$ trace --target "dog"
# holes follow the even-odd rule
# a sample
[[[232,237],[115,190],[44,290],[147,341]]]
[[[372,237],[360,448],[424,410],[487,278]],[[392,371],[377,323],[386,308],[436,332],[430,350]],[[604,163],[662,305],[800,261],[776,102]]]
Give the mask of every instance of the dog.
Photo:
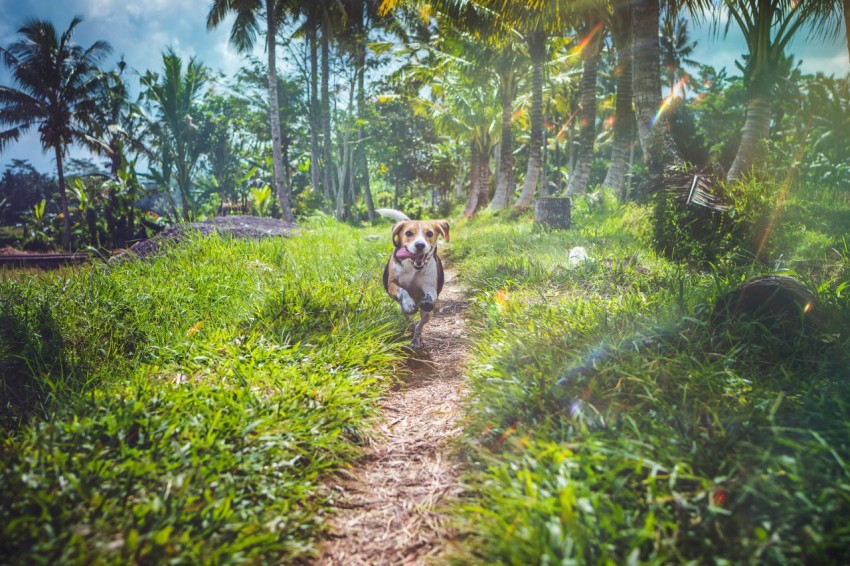
[[[396,221],[391,233],[394,250],[387,262],[383,274],[383,285],[388,294],[398,303],[404,315],[411,316],[421,309],[420,322],[413,328],[412,345],[416,349],[422,346],[421,334],[424,327],[429,321],[439,295],[444,285],[444,272],[441,260],[438,256],[438,238],[442,236],[445,241],[449,241],[449,224],[446,220],[424,221],[412,220],[403,213],[392,209],[377,209],[378,213]]]

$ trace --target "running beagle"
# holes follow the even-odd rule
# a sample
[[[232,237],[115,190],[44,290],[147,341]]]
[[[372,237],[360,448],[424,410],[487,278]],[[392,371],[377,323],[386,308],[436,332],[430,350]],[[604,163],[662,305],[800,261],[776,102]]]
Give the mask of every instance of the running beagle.
[[[387,263],[383,273],[383,284],[389,295],[399,303],[402,312],[409,316],[421,309],[420,321],[413,329],[412,346],[417,348],[422,346],[421,335],[422,330],[428,322],[444,283],[444,273],[442,264],[437,254],[438,237],[442,236],[445,240],[449,241],[449,223],[443,220],[429,221],[420,221],[410,220],[404,213],[391,209],[379,209],[375,212],[397,221],[392,230],[392,240],[395,248]]]

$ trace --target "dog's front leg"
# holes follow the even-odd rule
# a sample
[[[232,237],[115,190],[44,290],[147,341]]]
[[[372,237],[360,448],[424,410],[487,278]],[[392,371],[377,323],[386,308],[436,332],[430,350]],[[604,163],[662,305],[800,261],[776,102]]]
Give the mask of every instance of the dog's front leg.
[[[400,287],[397,287],[397,291],[395,295],[403,313],[407,315],[411,315],[415,313],[418,308],[416,303],[406,290]]]
[[[419,306],[423,312],[429,312],[433,311],[438,295],[436,288],[431,285],[424,285],[422,289],[423,291],[423,296]]]
[[[414,327],[413,333],[412,345],[414,348],[418,348],[422,347],[421,334],[424,327],[429,321],[431,317],[430,309],[426,311],[423,303],[423,307],[419,323]]]

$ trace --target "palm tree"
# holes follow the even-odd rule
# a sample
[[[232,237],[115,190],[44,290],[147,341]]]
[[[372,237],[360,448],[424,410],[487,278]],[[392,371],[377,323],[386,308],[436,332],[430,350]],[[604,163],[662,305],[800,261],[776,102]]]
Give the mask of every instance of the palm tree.
[[[513,126],[513,117],[514,103],[517,91],[517,68],[520,62],[514,40],[510,37],[506,37],[498,52],[495,62],[495,68],[499,78],[499,95],[501,106],[501,132],[499,140],[499,161],[494,194],[488,208],[498,210],[505,208],[509,205],[514,193]]]
[[[133,160],[128,159],[130,154],[140,155],[147,151],[142,142],[143,136],[137,130],[141,125],[135,104],[130,101],[128,88],[124,76],[126,64],[123,58],[118,63],[116,69],[103,74],[104,87],[99,98],[96,111],[94,138],[87,145],[92,152],[108,158],[112,181],[106,185],[109,187],[108,200],[109,206],[105,207],[104,214],[113,247],[123,247],[125,243],[135,233],[135,205],[137,186]],[[119,200],[124,198],[126,214],[116,214],[120,207]],[[127,189],[125,195],[119,196],[119,188]]]
[[[424,71],[430,73],[432,99],[418,99],[419,108],[432,116],[439,131],[456,139],[465,138],[469,142],[471,182],[464,217],[471,217],[488,203],[491,153],[499,131],[501,110],[497,95],[499,91],[498,80],[492,64],[497,55],[492,46],[475,40],[467,34],[443,34],[439,52],[435,51],[437,65]]]
[[[324,17],[324,6],[322,0],[303,0],[291,2],[291,11],[294,18],[302,18],[303,22],[293,35],[302,34],[305,39],[308,51],[308,64],[309,70],[305,71],[306,79],[309,85],[307,110],[309,116],[311,185],[314,192],[323,195],[326,207],[331,199],[330,188],[324,185],[326,180],[323,164],[325,158],[322,115],[319,85],[320,71],[319,64],[320,38]]]
[[[276,58],[276,34],[284,20],[286,0],[213,0],[207,18],[207,29],[214,29],[231,13],[235,13],[236,17],[230,35],[230,42],[241,53],[252,52],[261,24],[261,19],[264,15],[266,38],[266,50],[268,58],[268,85],[269,111],[272,139],[275,186],[285,221],[294,221],[290,199],[289,190],[284,181],[285,176],[282,154],[281,127],[278,108],[280,108],[277,87]]]
[[[194,170],[206,148],[203,137],[196,122],[200,114],[198,100],[208,80],[208,69],[193,57],[189,61],[184,73],[182,59],[169,48],[163,54],[163,75],[149,71],[140,78],[141,85],[145,89],[142,94],[155,115],[146,119],[148,129],[159,152],[162,178],[167,191],[172,172],[176,179],[182,202],[182,218],[187,221],[191,219],[193,206],[190,192]]]
[[[742,132],[742,138],[735,158],[727,174],[727,181],[738,180],[760,164],[764,156],[764,142],[769,134],[772,111],[771,101],[786,47],[803,25],[813,24],[815,31],[823,31],[836,16],[838,11],[825,9],[824,3],[813,1],[781,0],[724,0],[723,5],[730,16],[726,26],[727,33],[732,20],[740,27],[747,44],[748,52],[745,56],[743,69],[745,82],[748,92],[748,101],[746,117]]]
[[[617,56],[617,60],[614,72],[616,79],[616,89],[614,135],[609,169],[602,186],[611,189],[625,201],[626,175],[629,168],[629,162],[634,134],[634,112],[632,107],[633,95],[632,85],[633,79],[633,64],[631,34],[631,3],[623,0],[615,0],[612,4],[610,23],[611,34]]]
[[[567,194],[581,193],[586,189],[589,179],[593,156],[593,151],[596,134],[595,126],[597,105],[596,100],[596,87],[602,39],[602,22],[596,15],[591,14],[586,17],[580,35],[580,45],[583,68],[581,83],[581,110],[579,116],[580,131],[577,156],[574,170],[570,170],[570,177],[567,189]]]
[[[676,84],[681,80],[689,76],[683,69],[683,64],[692,65],[697,65],[698,62],[690,58],[698,43],[690,40],[687,20],[678,16],[675,10],[668,7],[665,13],[660,35],[660,49],[662,62],[670,90],[671,96],[677,88]],[[683,81],[682,89],[684,93],[684,81]]]
[[[23,38],[0,50],[4,64],[10,69],[12,79],[17,88],[0,86],[0,125],[10,127],[0,132],[0,150],[33,127],[37,127],[44,150],[52,149],[55,155],[63,221],[63,246],[69,249],[71,245],[71,222],[64,176],[63,161],[68,144],[83,141],[91,130],[90,119],[93,114],[98,93],[102,87],[98,64],[112,51],[108,43],[99,40],[86,49],[73,43],[73,33],[83,18],[75,16],[67,29],[60,37],[51,22],[35,19],[27,20],[18,32]]]
[[[659,33],[660,9],[659,0],[635,0],[632,5],[632,32],[634,51],[634,63],[633,90],[638,132],[644,159],[648,166],[653,179],[653,189],[657,188],[661,182],[659,177],[666,166],[683,164],[683,160],[670,133],[662,102],[661,91]]]
[[[498,16],[489,18],[497,27],[519,33],[525,40],[531,65],[531,92],[529,156],[527,170],[522,190],[514,208],[520,210],[529,207],[533,202],[537,192],[543,161],[543,102],[544,68],[547,56],[547,42],[552,35],[563,32],[574,15],[571,3],[564,0],[555,0],[530,2],[507,0],[440,0],[430,3],[441,9],[478,16],[482,9],[490,11]],[[404,0],[382,0],[381,11],[386,12],[398,6]]]

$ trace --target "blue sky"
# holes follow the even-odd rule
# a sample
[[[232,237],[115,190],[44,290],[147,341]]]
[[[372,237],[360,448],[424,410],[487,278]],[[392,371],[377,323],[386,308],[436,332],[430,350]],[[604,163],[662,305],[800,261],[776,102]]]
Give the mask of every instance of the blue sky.
[[[86,47],[98,40],[104,40],[112,44],[113,54],[107,67],[112,66],[122,54],[129,67],[142,72],[149,69],[157,70],[161,68],[161,53],[169,45],[186,60],[193,55],[210,67],[224,71],[228,75],[234,74],[243,60],[228,43],[230,21],[226,21],[216,30],[206,31],[206,18],[210,3],[205,0],[0,0],[0,45],[7,46],[16,39],[16,31],[27,17],[51,20],[59,33],[66,29],[73,15],[82,15],[84,20],[75,31],[75,42]],[[9,146],[0,156],[0,163],[3,167],[14,158],[29,159],[39,170],[52,173],[54,165],[50,156],[43,154],[36,135],[31,134],[16,144]],[[0,66],[0,83],[9,84],[8,75],[4,67]],[[71,157],[83,157],[84,153],[71,150]]]
[[[228,43],[229,21],[212,32],[207,32],[205,22],[210,3],[206,0],[0,0],[0,45],[9,45],[16,37],[16,30],[27,17],[51,20],[60,32],[65,30],[73,15],[83,15],[84,21],[78,26],[75,40],[85,47],[97,40],[107,40],[114,48],[111,64],[123,55],[130,68],[142,71],[161,68],[161,52],[170,45],[184,59],[194,55],[207,65],[230,76],[239,68],[242,59]],[[820,71],[843,76],[850,72],[850,64],[843,36],[833,42],[807,44],[802,34],[789,50],[804,61],[804,70],[811,72]],[[727,38],[711,34],[708,25],[692,28],[692,37],[699,42],[693,59],[717,68],[728,67],[730,74],[735,72],[734,61],[740,58],[744,48],[741,37],[731,31]],[[43,153],[35,135],[31,134],[0,154],[0,169],[14,158],[29,159],[39,170],[53,173],[52,159]],[[9,84],[5,69],[0,65],[0,83]],[[71,156],[85,156],[72,150]]]

